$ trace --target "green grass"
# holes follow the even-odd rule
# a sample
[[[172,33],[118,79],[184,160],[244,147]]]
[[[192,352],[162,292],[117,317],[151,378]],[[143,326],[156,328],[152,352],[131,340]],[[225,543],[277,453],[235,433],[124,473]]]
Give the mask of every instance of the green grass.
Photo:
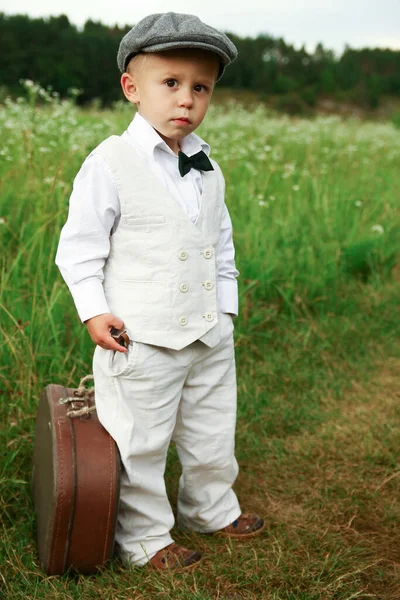
[[[92,576],[47,577],[39,567],[35,546],[33,508],[29,486],[36,405],[41,388],[51,382],[75,386],[91,368],[93,344],[78,318],[70,295],[54,263],[60,229],[66,220],[72,180],[88,152],[108,134],[123,132],[132,114],[120,105],[112,112],[82,112],[69,103],[50,102],[38,110],[33,92],[31,103],[8,103],[0,112],[3,137],[0,152],[0,234],[3,251],[0,266],[0,597],[7,599],[188,599],[346,600],[368,598],[399,600],[400,533],[399,406],[400,360],[399,191],[400,138],[394,124],[344,121],[337,117],[302,120],[276,116],[259,107],[250,112],[234,103],[227,109],[213,106],[198,133],[207,140],[226,177],[226,199],[233,222],[240,290],[240,311],[235,334],[239,401],[236,452],[241,471],[235,487],[244,510],[260,512],[267,522],[266,534],[245,544],[174,531],[176,541],[203,550],[206,558],[200,569],[172,577],[143,569],[130,573],[115,560]],[[180,466],[173,446],[169,454],[166,481],[174,509]]]

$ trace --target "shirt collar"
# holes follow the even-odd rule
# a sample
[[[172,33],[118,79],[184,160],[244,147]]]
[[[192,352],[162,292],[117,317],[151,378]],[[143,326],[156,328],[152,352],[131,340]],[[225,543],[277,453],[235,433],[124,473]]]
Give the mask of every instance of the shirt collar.
[[[142,149],[149,157],[153,159],[156,148],[177,158],[178,157],[170,148],[148,121],[137,111],[127,130],[128,138],[131,138],[135,143],[139,144]],[[210,146],[200,137],[196,134],[192,132],[183,138],[180,143],[182,152],[190,156],[202,150],[209,156],[210,152]]]

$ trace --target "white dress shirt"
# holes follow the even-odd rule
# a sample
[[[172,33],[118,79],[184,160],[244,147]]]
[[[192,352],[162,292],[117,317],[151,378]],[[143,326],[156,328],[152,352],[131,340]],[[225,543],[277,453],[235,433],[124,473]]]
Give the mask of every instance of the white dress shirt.
[[[82,322],[97,315],[110,312],[103,290],[103,268],[110,249],[110,236],[116,231],[120,218],[120,203],[116,185],[109,167],[100,155],[91,152],[84,162],[74,181],[70,199],[68,219],[61,232],[55,261],[70,291]],[[147,162],[149,167],[171,193],[193,223],[196,219],[202,199],[202,172],[193,168],[183,178],[178,171],[178,157],[142,115],[137,114],[121,137],[131,144]],[[238,315],[237,279],[239,272],[235,266],[231,219],[224,203],[219,243],[216,249],[217,279],[217,306],[219,311]],[[181,139],[181,151],[190,156],[202,150],[209,156],[210,146],[196,134],[192,133]]]

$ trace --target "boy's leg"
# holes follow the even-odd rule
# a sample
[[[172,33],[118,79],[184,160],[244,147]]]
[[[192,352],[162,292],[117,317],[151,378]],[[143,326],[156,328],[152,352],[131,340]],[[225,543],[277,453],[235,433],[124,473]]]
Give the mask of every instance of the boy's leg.
[[[175,424],[182,387],[192,360],[191,347],[172,354],[165,348],[133,342],[127,354],[117,353],[97,346],[93,360],[97,412],[100,421],[117,443],[122,460],[121,487],[116,539],[123,562],[138,565],[144,564],[160,550],[173,542],[169,532],[174,524],[174,518],[166,493],[164,475],[167,451]]]
[[[215,347],[209,348],[199,341],[193,343],[194,359],[183,388],[182,395],[173,436],[183,468],[179,484],[178,507],[178,523],[181,527],[202,532],[213,532],[227,526],[237,519],[241,513],[240,507],[232,486],[238,474],[238,465],[234,455],[234,447],[236,416],[236,375],[232,319],[230,315],[220,313],[221,342]]]

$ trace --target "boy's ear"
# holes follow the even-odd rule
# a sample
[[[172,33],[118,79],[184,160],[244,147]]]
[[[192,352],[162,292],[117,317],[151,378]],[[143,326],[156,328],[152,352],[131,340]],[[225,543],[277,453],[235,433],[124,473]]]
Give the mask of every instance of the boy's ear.
[[[139,102],[139,92],[135,80],[131,74],[124,72],[122,75],[120,80],[122,89],[125,96],[130,102],[135,103]]]

